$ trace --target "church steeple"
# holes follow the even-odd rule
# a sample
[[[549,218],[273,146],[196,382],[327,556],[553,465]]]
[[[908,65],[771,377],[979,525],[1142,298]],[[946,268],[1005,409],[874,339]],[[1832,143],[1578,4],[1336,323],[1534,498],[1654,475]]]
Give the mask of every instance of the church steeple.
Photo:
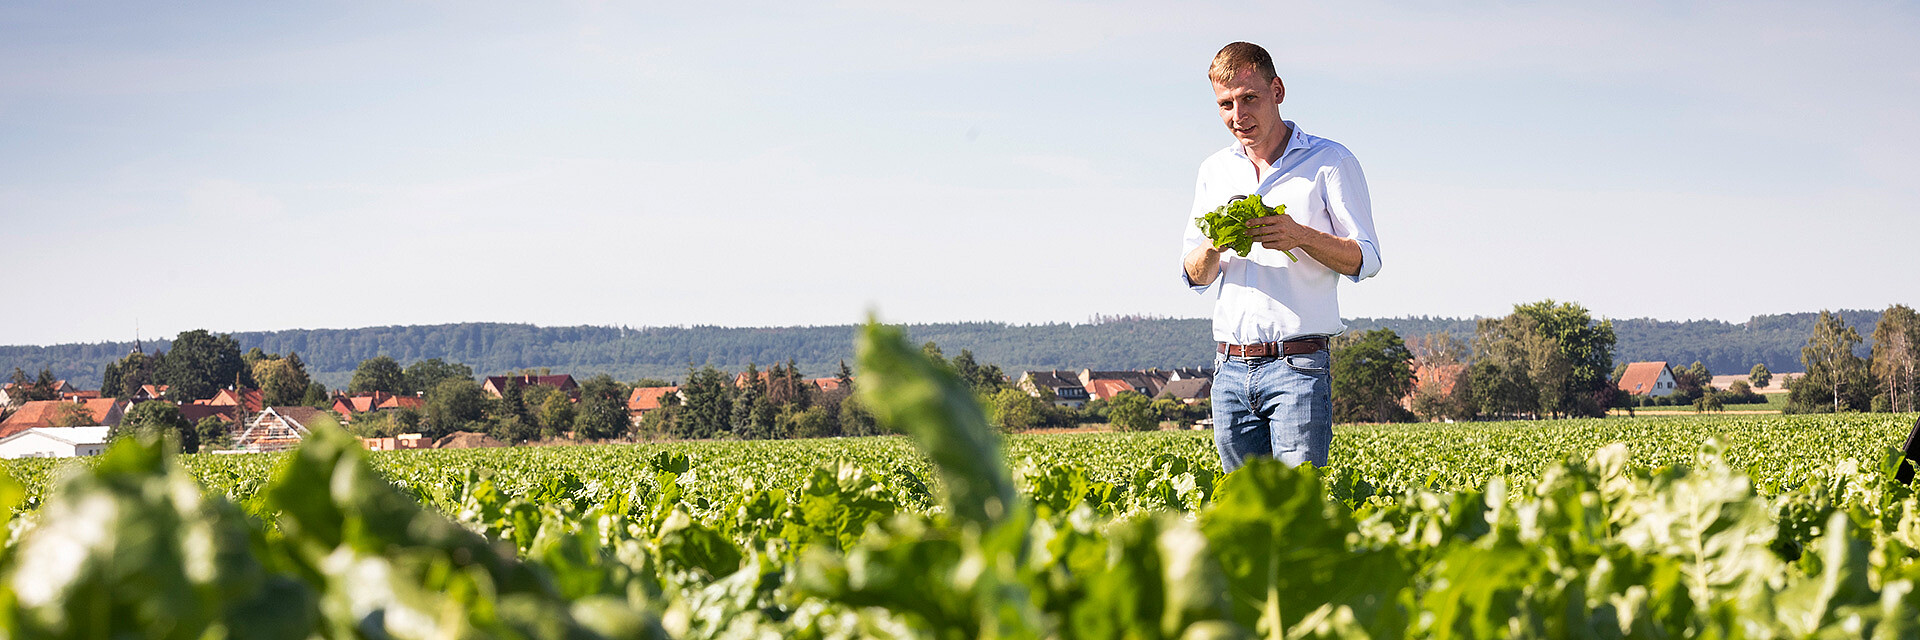
[[[136,322],[136,338],[134,346],[130,354],[128,355],[139,354],[144,355],[142,343],[139,334],[139,330]]]

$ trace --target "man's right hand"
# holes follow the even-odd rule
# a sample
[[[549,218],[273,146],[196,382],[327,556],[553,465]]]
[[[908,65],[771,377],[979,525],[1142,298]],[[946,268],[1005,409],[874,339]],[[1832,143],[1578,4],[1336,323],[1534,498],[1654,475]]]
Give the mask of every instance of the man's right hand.
[[[1223,248],[1211,246],[1201,246],[1191,250],[1184,260],[1184,268],[1189,282],[1196,286],[1209,284],[1217,278],[1220,272],[1219,265]]]

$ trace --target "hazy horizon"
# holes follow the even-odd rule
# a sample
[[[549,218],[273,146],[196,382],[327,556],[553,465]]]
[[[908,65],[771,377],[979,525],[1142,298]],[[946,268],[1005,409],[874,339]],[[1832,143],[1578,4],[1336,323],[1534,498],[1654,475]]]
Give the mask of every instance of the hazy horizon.
[[[217,334],[271,333],[297,331],[349,331],[390,327],[419,327],[476,324],[522,325],[545,329],[578,327],[628,330],[717,328],[722,329],[768,329],[855,326],[863,322],[765,325],[678,324],[646,325],[599,324],[591,323],[557,324],[475,320],[409,324],[392,323],[334,327],[298,327],[263,329],[246,328],[229,330],[206,327],[190,327],[181,331],[204,330]],[[1031,322],[1014,322],[998,320],[968,320],[894,321],[881,318],[884,323],[905,325],[1002,324],[1013,327],[1027,327],[1063,324],[1072,325],[1096,325],[1117,320],[1139,319],[1154,320],[1209,320],[1205,317],[1148,316],[1144,314],[1110,314],[1112,318]],[[1593,314],[1594,320],[1645,320],[1682,323],[1704,321],[1724,322],[1737,325],[1757,317],[1817,313],[1821,310],[1755,314],[1743,319],[1694,318],[1672,319],[1641,316],[1628,318]],[[1417,319],[1440,320],[1472,320],[1490,316],[1447,316],[1414,314],[1391,316],[1343,316],[1344,321]],[[0,342],[0,347],[46,347],[77,344],[84,345],[131,343],[135,337],[45,343],[20,343]],[[140,334],[141,341],[172,341],[179,332],[164,335]],[[1823,309],[1835,312],[1869,311],[1877,313],[1883,309]],[[1870,327],[1856,327],[1864,337],[1872,331]]]

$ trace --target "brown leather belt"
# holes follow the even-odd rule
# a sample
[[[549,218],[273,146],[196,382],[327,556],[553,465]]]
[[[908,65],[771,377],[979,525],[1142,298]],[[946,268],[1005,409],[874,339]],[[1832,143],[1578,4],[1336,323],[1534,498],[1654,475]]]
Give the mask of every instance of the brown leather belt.
[[[1222,342],[1217,343],[1217,352],[1234,357],[1250,357],[1248,358],[1300,355],[1313,353],[1327,348],[1327,341],[1325,337],[1316,336],[1279,342],[1266,342],[1243,345],[1235,345]]]

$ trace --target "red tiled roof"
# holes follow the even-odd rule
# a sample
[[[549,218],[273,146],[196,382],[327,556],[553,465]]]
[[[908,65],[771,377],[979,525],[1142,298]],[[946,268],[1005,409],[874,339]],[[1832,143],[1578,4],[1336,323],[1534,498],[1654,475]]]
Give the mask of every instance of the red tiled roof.
[[[828,377],[810,380],[816,387],[823,391],[832,391],[840,389],[841,383],[837,377]]]
[[[1138,391],[1129,381],[1114,379],[1092,379],[1086,387],[1089,394],[1094,398],[1104,400],[1109,400],[1120,392]]]
[[[96,425],[108,422],[116,406],[121,401],[111,398],[97,398],[77,402],[70,400],[27,401],[13,414],[0,424],[0,439],[31,428],[56,426],[54,420],[59,416],[63,406],[70,405],[79,405],[85,408],[92,418],[92,424]]]
[[[273,407],[274,411],[284,418],[297,423],[303,427],[312,428],[316,419],[323,418],[331,419],[330,413],[326,410],[303,406],[282,406]]]
[[[633,389],[628,402],[628,407],[630,412],[650,411],[661,407],[661,399],[668,394],[678,392],[678,386],[671,386],[667,387],[641,387]]]
[[[199,404],[187,404],[178,406],[181,416],[189,422],[196,423],[208,417],[218,417],[229,422],[233,422],[238,412],[236,406],[218,406]]]
[[[51,401],[31,401],[24,403],[4,421],[0,421],[0,439],[32,428],[53,426],[52,419],[57,415],[55,412],[59,406],[70,402],[55,400]]]
[[[222,389],[211,399],[206,403],[215,406],[242,406],[249,412],[257,412],[262,410],[263,402],[263,393],[256,389],[250,389],[237,392],[231,389]]]
[[[61,379],[54,382],[52,388],[57,392],[65,391],[71,388],[65,379]],[[11,389],[17,386],[11,382],[0,384],[0,390]]]
[[[377,408],[384,409],[405,408],[420,409],[424,408],[424,399],[416,396],[394,396],[379,404]]]
[[[415,396],[397,395],[377,391],[363,394],[336,396],[331,409],[349,420],[353,414],[365,413],[379,410],[405,408],[420,409],[424,407],[424,399]]]
[[[1629,364],[1617,386],[1621,390],[1630,394],[1646,395],[1654,391],[1655,385],[1667,368],[1667,362],[1637,362]]]
[[[517,380],[520,386],[524,388],[542,384],[554,387],[561,390],[570,392],[579,388],[572,375],[566,374],[554,375],[489,376],[484,379],[482,387],[497,397],[507,386],[510,380]]]
[[[1159,397],[1172,397],[1184,401],[1194,401],[1210,398],[1211,384],[1211,378],[1182,378],[1184,379],[1169,382],[1163,387]]]

